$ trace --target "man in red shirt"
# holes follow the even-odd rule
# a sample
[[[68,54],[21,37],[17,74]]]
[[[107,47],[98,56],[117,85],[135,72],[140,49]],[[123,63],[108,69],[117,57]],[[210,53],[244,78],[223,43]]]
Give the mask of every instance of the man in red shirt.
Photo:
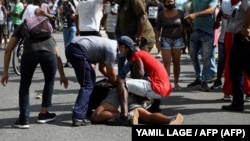
[[[118,86],[118,92],[120,97],[121,107],[121,112],[119,120],[121,124],[125,123],[126,124],[128,120],[128,93],[132,93],[139,96],[144,97],[148,97],[154,99],[160,99],[163,97],[169,96],[172,91],[172,88],[168,74],[165,69],[162,63],[149,53],[145,51],[136,49],[135,45],[132,39],[127,36],[122,36],[118,39],[119,49],[120,53],[126,57],[130,61],[131,67],[130,67],[132,79],[120,79]]]

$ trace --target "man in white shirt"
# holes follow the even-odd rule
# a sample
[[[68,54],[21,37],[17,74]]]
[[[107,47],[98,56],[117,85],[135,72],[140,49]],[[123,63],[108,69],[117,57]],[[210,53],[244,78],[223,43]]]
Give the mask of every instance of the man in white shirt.
[[[104,3],[105,3],[109,0],[83,0],[85,1],[80,1],[77,6],[76,9],[75,21],[77,30],[76,35],[79,36],[86,36],[90,35],[101,36],[100,33],[99,33],[101,20],[103,16],[103,9]]]

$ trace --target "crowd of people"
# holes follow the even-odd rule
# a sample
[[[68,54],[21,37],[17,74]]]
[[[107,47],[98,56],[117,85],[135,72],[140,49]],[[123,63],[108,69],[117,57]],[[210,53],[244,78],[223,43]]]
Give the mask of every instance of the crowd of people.
[[[229,105],[223,105],[221,110],[234,111],[244,111],[244,101],[250,101],[249,83],[250,71],[250,0],[206,0],[202,2],[198,0],[151,0],[147,1],[141,0],[88,0],[84,1],[70,0],[53,0],[49,1],[35,0],[26,3],[14,0],[12,5],[7,1],[0,1],[2,11],[0,15],[0,39],[4,38],[6,43],[4,61],[4,69],[1,82],[5,87],[8,81],[8,69],[12,50],[23,35],[23,22],[27,17],[42,16],[48,17],[55,33],[59,26],[63,32],[66,60],[64,67],[73,67],[79,86],[79,90],[72,111],[72,126],[106,123],[117,125],[136,125],[140,123],[178,125],[184,123],[184,117],[180,112],[173,117],[162,114],[159,107],[162,98],[170,96],[173,91],[181,91],[183,86],[179,85],[181,69],[181,53],[187,53],[190,57],[195,73],[195,80],[186,86],[190,88],[197,87],[202,91],[208,92],[212,89],[221,89],[224,94],[223,100],[229,100],[233,102]],[[24,48],[24,54],[21,61],[21,78],[19,90],[19,102],[20,114],[13,127],[22,128],[29,128],[29,89],[34,71],[37,65],[40,64],[45,78],[45,84],[42,99],[42,105],[37,122],[44,123],[55,120],[56,114],[47,112],[51,105],[56,69],[58,69],[60,74],[60,81],[67,89],[68,83],[54,38],[50,38],[36,42],[29,41]],[[96,71],[100,71],[103,76],[108,79],[113,87],[100,104],[90,116],[87,115],[89,100],[96,83]],[[15,29],[7,45],[7,39],[12,27],[7,23],[9,16]],[[100,31],[102,27],[106,30],[108,37],[102,37]],[[218,65],[216,68],[215,50],[218,46]],[[171,84],[171,66],[173,62],[173,84]],[[155,46],[158,54],[154,57],[151,52]],[[116,61],[118,65],[118,70],[114,69]],[[222,81],[223,72],[225,79],[224,85]],[[211,82],[215,83],[211,86],[207,86]],[[162,63],[157,58],[162,58]],[[38,49],[33,48],[38,45]]]

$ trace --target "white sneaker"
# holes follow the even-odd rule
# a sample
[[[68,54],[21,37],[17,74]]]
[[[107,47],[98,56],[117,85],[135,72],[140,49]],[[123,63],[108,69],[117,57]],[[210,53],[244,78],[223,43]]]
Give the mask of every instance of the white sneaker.
[[[38,99],[42,99],[42,93],[39,92],[37,93],[35,98]]]

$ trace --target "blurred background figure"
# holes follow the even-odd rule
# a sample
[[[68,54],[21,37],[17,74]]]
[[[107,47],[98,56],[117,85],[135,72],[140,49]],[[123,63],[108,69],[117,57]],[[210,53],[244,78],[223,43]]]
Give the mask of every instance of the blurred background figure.
[[[159,13],[165,9],[164,5],[161,1],[157,0],[150,0],[152,1],[148,2],[147,7],[148,17],[150,22],[154,29],[155,32],[156,28],[155,30],[156,27],[156,22],[158,13]],[[155,57],[157,58],[161,58],[161,49],[159,48],[157,48],[159,46],[156,46],[157,49],[157,53]]]

